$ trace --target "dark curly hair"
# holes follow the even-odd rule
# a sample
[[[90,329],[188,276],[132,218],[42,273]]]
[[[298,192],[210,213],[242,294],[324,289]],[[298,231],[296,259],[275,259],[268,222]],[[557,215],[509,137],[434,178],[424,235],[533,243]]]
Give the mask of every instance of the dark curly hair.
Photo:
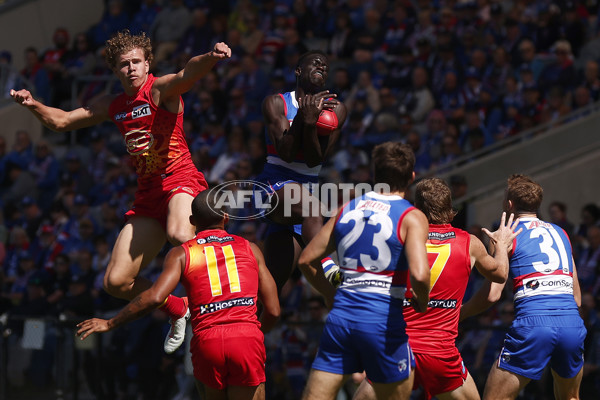
[[[106,42],[105,53],[105,59],[109,66],[112,68],[116,67],[117,60],[120,55],[127,52],[138,48],[144,51],[145,58],[151,65],[153,58],[151,39],[143,32],[137,35],[132,35],[129,30],[126,29],[117,33]]]

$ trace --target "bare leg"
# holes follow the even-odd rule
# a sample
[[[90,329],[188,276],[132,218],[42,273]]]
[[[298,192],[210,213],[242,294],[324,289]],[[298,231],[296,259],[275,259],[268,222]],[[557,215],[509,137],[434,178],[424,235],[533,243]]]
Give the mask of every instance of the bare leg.
[[[229,386],[227,390],[229,400],[265,400],[265,384],[261,383],[260,385],[252,387],[240,386]]]
[[[167,228],[167,238],[172,245],[179,245],[194,238],[195,234],[195,227],[190,222],[189,218],[191,214],[191,205],[194,197],[186,193],[178,193],[171,198],[168,205]]]
[[[409,377],[403,381],[391,383],[373,383],[372,385],[375,392],[377,400],[408,400],[410,397],[413,385],[414,377],[414,371],[411,371]]]
[[[576,376],[572,378],[561,378],[553,369],[552,372],[554,383],[554,389],[555,399],[560,400],[572,400],[579,399],[579,390],[583,374],[583,366]]]
[[[480,398],[478,391],[472,376],[468,374],[467,378],[463,384],[463,385],[457,388],[452,391],[436,395],[439,400],[479,400]]]
[[[333,400],[335,399],[340,388],[349,375],[341,375],[318,370],[311,369],[306,387],[301,400]]]
[[[164,231],[159,222],[152,218],[140,216],[134,216],[125,224],[116,241],[104,279],[105,290],[114,297],[131,300],[151,286],[151,281],[138,276],[141,270],[158,254],[165,242],[166,236]]]
[[[270,234],[265,241],[265,262],[275,281],[278,289],[279,295],[283,286],[289,278],[297,262],[301,249],[299,244],[291,231],[282,231]]]
[[[360,383],[360,384],[353,397],[352,400],[377,400],[376,394],[372,386],[366,378]]]
[[[515,399],[521,390],[529,383],[531,379],[521,376],[509,371],[499,368],[496,363],[492,367],[485,386],[483,400],[511,400]]]

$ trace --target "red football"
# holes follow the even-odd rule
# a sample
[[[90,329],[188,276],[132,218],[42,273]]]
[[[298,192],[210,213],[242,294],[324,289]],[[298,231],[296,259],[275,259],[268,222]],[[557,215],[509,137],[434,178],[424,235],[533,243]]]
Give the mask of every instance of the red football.
[[[318,135],[326,136],[330,134],[336,129],[338,128],[338,122],[337,115],[332,111],[325,109],[321,111],[321,112],[316,124],[317,130]]]

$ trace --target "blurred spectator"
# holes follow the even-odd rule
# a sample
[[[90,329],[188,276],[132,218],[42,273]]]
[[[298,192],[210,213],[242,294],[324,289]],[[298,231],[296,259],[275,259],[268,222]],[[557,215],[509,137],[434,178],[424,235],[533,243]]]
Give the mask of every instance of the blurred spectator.
[[[225,173],[234,167],[242,156],[245,146],[245,142],[244,138],[245,134],[243,128],[238,125],[234,125],[227,137],[227,145],[226,150],[219,155],[209,174],[206,177],[208,183],[218,184],[223,182]]]
[[[572,90],[576,84],[577,74],[573,62],[573,57],[571,49],[571,44],[565,40],[560,40],[555,43],[553,48],[555,56],[555,59],[543,69],[538,81],[540,87],[549,88],[556,86],[560,86],[565,90]]]
[[[580,254],[582,250],[588,247],[589,243],[587,239],[588,234],[587,233],[589,228],[593,226],[598,226],[600,219],[600,207],[594,203],[589,203],[584,205],[580,211],[580,222],[575,228],[574,232],[575,240],[574,246],[575,254]]]
[[[458,77],[456,71],[447,71],[445,74],[443,87],[440,91],[436,93],[437,106],[443,113],[448,122],[458,124],[462,123],[464,118],[466,101],[458,84]]]
[[[57,80],[54,84],[54,92],[55,103],[59,106],[71,106],[63,103],[71,101],[72,93],[72,83],[76,78],[93,74],[96,67],[96,56],[93,51],[92,45],[87,34],[82,32],[77,34],[74,39],[73,47],[62,56],[61,60],[61,64],[57,72],[58,75]],[[77,92],[83,87],[83,83],[80,82],[76,89]]]
[[[21,257],[27,253],[31,242],[25,229],[20,226],[16,226],[11,229],[9,234],[6,251],[6,256],[4,261],[2,274],[4,277],[4,285],[7,287],[0,287],[0,290],[4,290],[10,287],[18,277],[20,273],[19,265]]]
[[[242,34],[241,42],[240,43],[242,48],[247,55],[253,56],[253,57],[257,55],[257,51],[264,37],[264,32],[258,28],[258,21],[259,17],[257,13],[252,12],[246,15],[244,15],[243,19],[245,28]]]
[[[574,225],[567,217],[567,208],[566,204],[560,201],[554,201],[549,204],[548,209],[549,219],[552,223],[557,225],[563,229],[571,240],[573,236],[574,230]]]
[[[34,158],[34,148],[32,139],[28,131],[20,129],[15,132],[15,140],[13,144],[12,149],[6,156],[7,162],[12,162],[19,165],[23,169],[28,169]]]
[[[414,170],[417,175],[422,174],[428,171],[430,167],[432,162],[431,157],[428,151],[422,146],[421,141],[421,137],[418,132],[412,131],[408,133],[406,139],[406,143],[411,146],[415,155],[415,163]]]
[[[590,60],[586,62],[583,72],[583,77],[581,81],[584,86],[590,90],[591,98],[596,102],[600,97],[600,88],[599,65],[595,60]]]
[[[26,196],[30,196],[37,200],[37,185],[34,178],[28,170],[27,172],[27,166],[13,161],[8,161],[6,165],[6,177],[5,188],[2,192],[0,199],[4,204],[17,204],[20,200]]]
[[[348,70],[344,67],[337,67],[333,72],[333,76],[331,88],[330,87],[331,92],[337,94],[337,99],[342,102],[346,102],[350,94],[352,86]]]
[[[328,40],[327,52],[332,61],[339,59],[348,59],[351,55],[351,49],[352,45],[349,41],[352,31],[352,27],[349,15],[345,11],[341,11],[335,14],[335,28]]]
[[[35,153],[33,161],[29,165],[29,171],[36,181],[39,192],[39,204],[43,211],[48,211],[56,194],[58,189],[60,166],[51,149],[49,141],[41,140],[35,144]]]
[[[95,47],[103,47],[106,41],[114,34],[129,27],[130,20],[128,15],[124,8],[123,0],[108,0],[106,4],[106,8],[100,21],[89,30]]]
[[[57,256],[63,252],[64,246],[64,236],[59,238],[54,227],[48,224],[41,224],[38,234],[32,244],[29,251],[34,259],[35,265],[38,268],[52,269]]]
[[[10,98],[10,90],[18,88],[20,84],[18,75],[12,65],[12,54],[6,50],[2,50],[0,53],[0,98]]]
[[[499,47],[494,50],[493,55],[492,62],[485,71],[482,79],[484,83],[492,88],[497,95],[504,95],[504,83],[507,77],[513,75],[513,71],[509,61],[507,52],[503,47]]]
[[[361,71],[358,75],[357,81],[352,87],[350,94],[345,102],[349,115],[356,108],[355,105],[357,98],[363,98],[366,102],[369,110],[374,113],[378,112],[381,106],[378,91],[372,84],[370,71]]]
[[[533,78],[536,82],[538,80],[545,65],[545,63],[536,52],[535,43],[529,39],[525,39],[520,42],[519,47],[519,53],[520,57],[517,59],[521,62],[519,64],[513,63],[513,67],[523,69],[526,65],[533,74]]]
[[[94,182],[92,177],[83,163],[79,154],[74,151],[70,151],[65,157],[64,174],[73,181],[75,193],[86,195],[90,190]]]
[[[37,49],[33,47],[27,47],[24,51],[24,67],[20,72],[20,76],[31,83],[35,90],[36,97],[46,103],[50,100],[50,78],[47,71],[43,68],[39,58]]]
[[[160,10],[160,8],[156,1],[157,0],[142,0],[139,8],[133,15],[131,19],[130,28],[131,34],[136,35],[142,32],[150,32],[150,29]]]
[[[183,35],[191,24],[192,16],[190,12],[183,3],[183,0],[169,0],[168,5],[159,12],[150,28],[149,35],[153,42],[154,50],[154,58],[153,65],[159,65],[171,55],[176,50],[178,42],[182,39]]]
[[[33,197],[29,196],[24,196],[21,201],[21,206],[23,214],[23,222],[22,226],[26,231],[30,241],[34,240],[37,234],[39,228],[43,220],[44,214]]]
[[[587,330],[587,335],[584,344],[584,358],[583,375],[580,392],[581,398],[592,398],[597,395],[600,382],[600,318],[597,308],[597,301],[591,293],[587,292],[583,292],[581,302],[581,315]]]
[[[579,255],[577,265],[578,271],[578,276],[582,291],[592,291],[592,289],[598,290],[594,286],[599,281],[600,255],[600,227],[593,225],[588,227],[586,235],[587,247],[583,249]]]
[[[587,32],[587,27],[580,16],[577,13],[577,3],[571,0],[567,0],[564,4],[562,15],[564,22],[561,24],[563,32],[562,32],[564,39],[572,45],[572,52],[574,57],[578,57],[581,48],[586,41],[588,33]]]
[[[214,47],[212,31],[208,20],[207,10],[201,8],[197,8],[192,11],[191,26],[186,30],[178,44],[177,48],[175,51],[175,56],[184,55],[185,60],[197,55],[209,52]]]
[[[564,117],[571,112],[571,109],[567,95],[560,86],[554,86],[547,92],[547,101],[544,106],[540,120],[542,123],[555,122]]]
[[[427,69],[420,67],[415,67],[412,73],[412,85],[408,92],[405,92],[404,96],[401,100],[401,110],[404,112],[409,114],[412,122],[418,125],[424,123],[426,118],[435,106],[435,100],[433,94],[429,88],[428,83],[429,82]]]

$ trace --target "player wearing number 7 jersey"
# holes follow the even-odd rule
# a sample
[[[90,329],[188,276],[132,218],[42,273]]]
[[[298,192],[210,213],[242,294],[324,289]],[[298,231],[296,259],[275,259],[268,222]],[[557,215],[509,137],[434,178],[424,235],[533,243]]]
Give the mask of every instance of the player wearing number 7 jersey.
[[[504,202],[505,211],[515,213],[520,219],[519,227],[524,231],[515,239],[510,257],[509,277],[513,285],[515,312],[515,318],[507,334],[497,362],[491,369],[484,391],[484,399],[515,399],[520,391],[533,379],[541,379],[544,368],[550,363],[554,382],[555,399],[578,399],[583,369],[583,342],[586,336],[586,329],[577,309],[582,300],[569,240],[563,229],[555,225],[538,219],[536,213],[542,203],[543,188],[526,175],[511,175],[508,180]],[[476,296],[464,306],[468,308],[467,316],[489,305]],[[487,298],[493,300],[499,298],[503,285],[493,284]]]
[[[414,388],[421,387],[425,398],[429,399],[434,396],[441,400],[452,399],[479,400],[479,395],[474,381],[466,369],[455,343],[458,332],[459,312],[472,268],[476,267],[481,274],[489,280],[501,283],[506,281],[508,273],[508,252],[514,238],[519,232],[512,232],[518,223],[511,214],[506,225],[504,213],[499,229],[494,232],[484,231],[491,239],[494,244],[495,253],[493,257],[488,254],[483,244],[477,237],[450,225],[456,213],[453,209],[450,187],[442,180],[437,178],[422,179],[416,186],[415,197],[415,206],[425,213],[429,223],[429,238],[427,242],[428,261],[431,269],[430,284],[431,288],[429,306],[425,313],[416,313],[411,306],[412,296],[408,293],[403,312],[410,344],[416,360],[415,379]],[[354,398],[356,400],[372,400],[376,397],[365,379]]]
[[[415,307],[422,313],[427,308],[430,275],[425,244],[427,239],[427,221],[425,215],[404,199],[405,190],[414,178],[414,154],[409,146],[398,143],[386,142],[373,149],[374,183],[389,185],[389,193],[368,192],[344,205],[336,218],[330,219],[300,255],[299,263],[305,272],[325,256],[337,250],[343,280],[336,293],[333,307],[328,316],[303,397],[306,400],[333,400],[346,377],[355,372],[366,371],[373,383],[378,399],[408,399],[412,387],[414,362],[406,334],[402,310],[407,281],[410,279],[415,295]],[[306,277],[313,284],[313,276]]]
[[[188,296],[193,334],[191,344],[192,362],[199,392],[203,383],[206,399],[265,400],[265,364],[266,358],[263,332],[273,327],[280,313],[276,284],[265,265],[263,255],[257,246],[240,237],[228,234],[223,228],[229,217],[218,208],[214,192],[203,191],[193,200],[190,221],[200,232],[191,240],[178,247],[173,248],[166,256],[163,271],[151,288],[141,293],[113,318],[108,321],[94,318],[78,324],[78,334],[83,339],[95,332],[107,332],[158,307],[181,280]],[[257,296],[263,304],[261,318],[257,318]]]

